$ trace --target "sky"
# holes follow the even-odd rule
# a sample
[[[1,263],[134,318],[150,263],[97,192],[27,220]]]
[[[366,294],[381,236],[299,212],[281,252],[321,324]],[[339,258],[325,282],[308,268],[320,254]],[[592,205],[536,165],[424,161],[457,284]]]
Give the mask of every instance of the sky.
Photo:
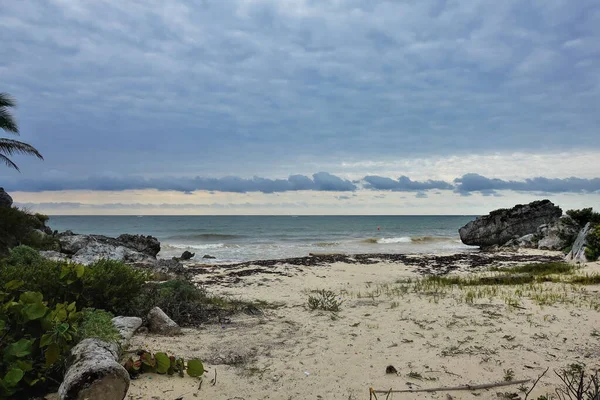
[[[8,92],[19,102],[14,114],[22,131],[20,139],[37,147],[46,160],[15,156],[21,172],[0,168],[0,183],[20,206],[52,214],[484,214],[494,209],[547,197],[565,209],[600,205],[600,3],[596,0],[393,0],[97,0],[31,0],[0,2],[0,92]]]

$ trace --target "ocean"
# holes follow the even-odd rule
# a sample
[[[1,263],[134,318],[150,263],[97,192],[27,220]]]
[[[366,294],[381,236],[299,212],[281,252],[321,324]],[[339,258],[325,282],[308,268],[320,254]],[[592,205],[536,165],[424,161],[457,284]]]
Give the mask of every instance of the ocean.
[[[473,216],[51,216],[49,224],[52,229],[63,231],[68,230],[83,234],[98,234],[115,237],[123,233],[153,235],[162,242],[159,257],[168,258],[181,255],[184,250],[193,252],[197,261],[215,263],[228,263],[264,259],[274,259],[306,256],[310,253],[345,253],[349,254],[372,253],[447,253],[461,251],[472,251],[474,247],[462,244],[458,235],[458,228],[477,217]],[[217,257],[209,260],[201,258],[205,255]]]

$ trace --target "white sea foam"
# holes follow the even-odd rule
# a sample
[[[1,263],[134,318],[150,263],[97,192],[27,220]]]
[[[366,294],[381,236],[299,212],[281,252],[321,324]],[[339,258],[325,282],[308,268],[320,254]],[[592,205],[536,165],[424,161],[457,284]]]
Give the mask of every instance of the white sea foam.
[[[409,237],[394,237],[392,238],[382,238],[377,240],[377,243],[383,244],[404,243],[412,243],[413,240]]]

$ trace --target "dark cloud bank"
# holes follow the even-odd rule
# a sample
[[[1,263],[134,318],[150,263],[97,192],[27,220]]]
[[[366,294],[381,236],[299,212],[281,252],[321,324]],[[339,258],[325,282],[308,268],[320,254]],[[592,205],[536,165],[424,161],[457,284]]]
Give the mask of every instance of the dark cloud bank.
[[[563,179],[538,177],[517,181],[511,181],[489,178],[472,172],[455,179],[452,183],[438,180],[414,181],[405,175],[395,179],[379,176],[369,175],[358,181],[350,181],[326,172],[318,172],[309,177],[304,175],[292,175],[286,179],[275,179],[256,177],[249,179],[232,176],[220,178],[206,178],[200,177],[186,178],[98,177],[74,180],[54,178],[16,180],[3,183],[7,190],[31,192],[73,190],[117,191],[129,190],[154,189],[165,191],[170,190],[188,193],[198,190],[239,193],[255,192],[270,193],[305,190],[326,192],[330,191],[345,192],[352,192],[361,188],[380,191],[419,192],[419,197],[424,197],[423,192],[429,190],[451,190],[464,195],[476,192],[489,195],[504,190],[525,192],[564,193],[589,193],[600,192],[600,178],[587,179],[572,177]]]

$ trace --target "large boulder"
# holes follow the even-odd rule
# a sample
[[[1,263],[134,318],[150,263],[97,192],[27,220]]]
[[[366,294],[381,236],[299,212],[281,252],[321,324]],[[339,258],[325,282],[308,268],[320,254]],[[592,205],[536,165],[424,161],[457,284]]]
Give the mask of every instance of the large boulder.
[[[116,240],[126,247],[133,249],[137,251],[148,255],[155,258],[160,251],[161,247],[160,243],[157,238],[149,235],[147,236],[141,235],[121,234]]]
[[[548,200],[536,201],[526,205],[518,205],[510,209],[503,209],[492,211],[489,215],[480,217],[470,222],[458,230],[463,243],[469,245],[477,245],[483,247],[500,246],[515,238],[519,238],[529,234],[536,233],[539,226],[544,224],[548,224],[558,220],[562,214],[560,207],[556,206]]]
[[[11,207],[13,203],[13,199],[12,198],[4,189],[5,188],[0,187],[0,207]]]
[[[173,336],[181,333],[181,329],[177,323],[176,323],[170,318],[159,307],[155,307],[150,310],[147,317],[148,325],[150,332],[169,336]]]
[[[590,223],[588,222],[582,230],[579,233],[573,244],[571,251],[565,256],[566,261],[577,262],[586,262],[587,260],[585,250],[588,244],[587,242],[587,238],[590,233],[592,228]]]
[[[72,256],[73,261],[84,265],[88,265],[102,259],[107,259],[131,263],[156,261],[156,255],[160,250],[160,244],[157,239],[151,236],[133,235],[121,235],[117,239],[101,235],[83,235],[73,234],[70,230],[58,235],[61,252]]]
[[[122,400],[126,396],[130,382],[129,374],[121,364],[117,361],[119,356],[117,343],[109,343],[90,338],[82,341],[72,349],[68,362],[68,368],[63,381],[59,388],[58,394],[60,399],[65,400]]]

